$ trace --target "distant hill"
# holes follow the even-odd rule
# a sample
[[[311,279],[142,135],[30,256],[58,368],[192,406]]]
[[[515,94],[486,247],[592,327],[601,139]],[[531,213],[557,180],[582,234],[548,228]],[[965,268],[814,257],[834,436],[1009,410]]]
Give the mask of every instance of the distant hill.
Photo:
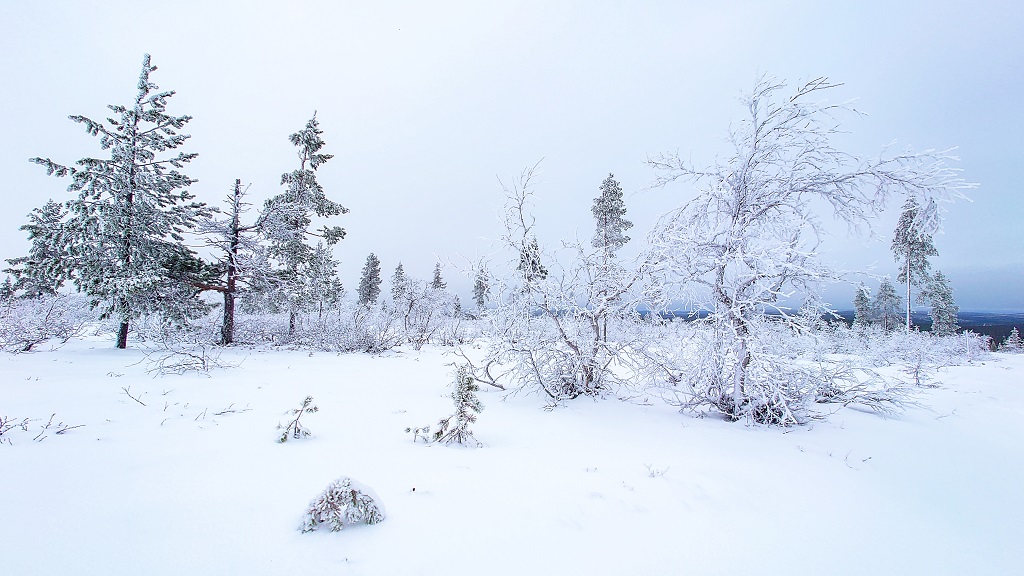
[[[958,320],[962,330],[969,330],[976,333],[989,336],[996,342],[1000,342],[1008,336],[1013,328],[1017,327],[1019,331],[1024,332],[1024,312],[981,312],[963,311],[958,314]],[[912,317],[913,324],[926,331],[931,329],[931,318],[924,312],[913,312]],[[854,315],[853,310],[844,310],[837,313],[851,325]]]

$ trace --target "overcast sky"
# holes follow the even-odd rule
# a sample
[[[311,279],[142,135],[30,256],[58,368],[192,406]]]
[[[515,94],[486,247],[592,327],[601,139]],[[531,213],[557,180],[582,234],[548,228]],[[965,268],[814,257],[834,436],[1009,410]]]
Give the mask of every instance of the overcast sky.
[[[824,75],[844,84],[829,99],[852,100],[869,115],[846,123],[848,152],[874,154],[891,141],[921,149],[957,146],[965,179],[980,183],[971,203],[957,203],[948,214],[933,267],[948,273],[962,309],[1024,309],[1024,249],[1020,174],[1024,164],[1024,34],[1024,3],[1004,1],[756,2],[621,1],[197,2],[4,2],[0,23],[0,108],[4,115],[0,152],[2,211],[0,218],[0,259],[23,255],[29,246],[18,226],[49,198],[67,200],[66,182],[48,176],[27,158],[44,155],[63,163],[100,154],[97,141],[66,117],[72,113],[105,119],[107,104],[127,104],[133,96],[144,52],[152,53],[155,83],[176,92],[168,111],[192,116],[189,150],[201,154],[186,172],[200,181],[191,189],[201,200],[217,205],[237,177],[250,185],[256,203],[280,191],[280,175],[297,167],[288,139],[316,110],[332,160],[318,174],[329,196],[352,210],[337,221],[349,231],[337,249],[343,281],[352,292],[368,253],[375,251],[388,278],[399,260],[411,274],[428,278],[437,260],[457,265],[492,252],[500,232],[497,214],[503,199],[496,177],[508,180],[543,157],[536,207],[540,239],[553,247],[563,238],[592,235],[591,203],[603,178],[612,171],[624,187],[635,252],[658,215],[694,196],[690,184],[647,190],[654,174],[643,162],[648,155],[677,150],[705,164],[724,149],[724,132],[743,112],[735,98],[764,72],[794,82]],[[850,270],[874,266],[877,274],[896,274],[888,244],[900,208],[896,204],[879,222],[876,240],[849,236],[840,226],[822,248],[823,259]],[[852,290],[837,288],[827,294],[834,306],[849,309]],[[452,265],[444,270],[450,285],[466,293],[469,285]]]

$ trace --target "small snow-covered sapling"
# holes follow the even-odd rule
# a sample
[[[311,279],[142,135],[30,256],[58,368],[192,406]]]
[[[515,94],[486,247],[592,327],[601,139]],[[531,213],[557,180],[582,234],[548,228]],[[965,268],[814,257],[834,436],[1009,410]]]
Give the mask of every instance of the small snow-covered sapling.
[[[341,531],[345,525],[361,522],[372,525],[384,520],[385,514],[382,506],[371,489],[349,478],[344,476],[332,482],[321,495],[311,502],[300,529],[304,533],[316,530],[322,524],[327,524],[332,531]]]
[[[476,414],[481,412],[484,407],[475,394],[479,389],[474,377],[465,366],[460,366],[457,370],[455,381],[455,387],[451,395],[455,409],[455,414],[439,421],[438,430],[433,433],[433,440],[447,444],[456,443],[467,445],[472,441],[476,446],[480,444],[469,429],[469,425],[476,422]]]
[[[307,396],[299,408],[290,410],[285,413],[294,416],[287,426],[279,424],[277,428],[283,431],[276,442],[282,443],[286,442],[290,437],[297,439],[307,437],[311,435],[311,431],[300,423],[301,416],[306,413],[314,413],[318,412],[318,406],[312,405],[313,397]]]

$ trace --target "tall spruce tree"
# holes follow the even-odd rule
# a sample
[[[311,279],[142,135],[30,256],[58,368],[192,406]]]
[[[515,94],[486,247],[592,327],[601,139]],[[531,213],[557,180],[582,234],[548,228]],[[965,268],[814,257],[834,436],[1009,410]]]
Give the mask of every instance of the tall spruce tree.
[[[362,270],[357,292],[359,305],[371,305],[377,302],[380,292],[380,288],[382,281],[380,275],[380,263],[375,254],[370,253]]]
[[[409,288],[408,284],[409,282],[407,275],[405,274],[403,265],[400,261],[391,277],[391,290],[392,300],[396,305],[401,301],[402,301]]]
[[[861,284],[856,290],[853,303],[854,307],[854,317],[853,326],[856,328],[865,328],[872,322],[872,306],[870,298],[870,292],[867,286]]]
[[[607,342],[608,328],[608,309],[613,303],[609,295],[617,291],[614,282],[615,257],[618,250],[631,239],[623,233],[634,225],[623,218],[626,212],[621,186],[614,178],[611,172],[602,183],[600,187],[601,194],[593,201],[592,211],[596,224],[596,230],[591,244],[600,250],[600,268],[596,274],[598,315],[597,324],[602,331],[601,338]]]
[[[166,108],[173,91],[160,92],[149,77],[156,69],[147,53],[144,58],[134,101],[128,106],[110,105],[113,116],[104,123],[81,116],[70,116],[73,121],[84,125],[88,134],[99,137],[100,147],[110,155],[105,158],[82,158],[74,168],[61,165],[45,157],[30,160],[45,167],[49,175],[72,178],[68,190],[79,195],[66,203],[69,214],[53,249],[61,253],[62,264],[78,288],[89,296],[94,306],[101,307],[103,316],[119,320],[117,348],[126,348],[130,321],[146,313],[157,313],[171,320],[182,320],[204,309],[192,284],[192,276],[203,268],[200,260],[183,243],[183,233],[194,228],[197,219],[210,213],[203,203],[195,202],[187,188],[196,181],[179,171],[198,154],[173,151],[183,145],[190,136],[178,133],[192,117],[168,115]]]
[[[348,209],[336,202],[329,200],[316,177],[316,170],[334,156],[320,152],[325,143],[321,137],[322,131],[314,113],[303,129],[289,136],[290,142],[298,148],[299,168],[282,175],[281,182],[287,190],[265,201],[262,231],[270,241],[270,255],[277,260],[276,280],[281,298],[285,300],[289,311],[289,333],[294,334],[298,312],[303,309],[303,289],[306,283],[303,275],[316,251],[305,241],[309,237],[320,238],[329,248],[345,237],[345,230],[339,226],[325,226],[316,230],[311,230],[313,216],[327,218],[348,213]]]
[[[900,270],[898,281],[906,286],[906,330],[911,330],[912,287],[925,288],[929,280],[930,263],[928,258],[938,254],[933,244],[931,235],[924,232],[919,217],[920,208],[915,198],[911,196],[906,200],[890,246]]]
[[[614,179],[614,175],[610,173],[600,186],[600,195],[593,201],[592,212],[596,222],[596,231],[592,242],[593,246],[602,250],[606,260],[612,260],[619,249],[631,239],[623,233],[634,225],[623,218],[626,212],[621,185]]]
[[[892,284],[887,277],[882,282],[876,295],[872,303],[873,315],[881,325],[884,331],[894,330],[897,325],[902,305],[900,297],[896,292]]]
[[[489,279],[485,269],[481,267],[476,274],[472,291],[475,305],[476,304],[479,313],[483,311],[490,293]]]
[[[923,293],[924,297],[930,304],[930,316],[932,320],[932,326],[931,330],[935,335],[946,336],[956,334],[959,329],[958,318],[959,308],[955,302],[952,289],[947,278],[941,271],[937,271],[931,279],[926,289]]]
[[[442,277],[441,272],[441,265],[438,261],[435,265],[433,273],[433,278],[431,284],[431,288],[438,290],[444,290],[447,286]]]

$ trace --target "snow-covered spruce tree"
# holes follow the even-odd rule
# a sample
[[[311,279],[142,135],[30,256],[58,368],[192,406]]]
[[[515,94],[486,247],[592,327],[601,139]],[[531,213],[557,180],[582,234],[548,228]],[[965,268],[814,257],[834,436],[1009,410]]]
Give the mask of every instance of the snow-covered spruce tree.
[[[367,258],[361,273],[360,281],[357,289],[358,301],[360,305],[368,306],[376,303],[379,297],[382,280],[380,276],[380,263],[375,254],[370,253]]]
[[[615,275],[616,259],[616,252],[631,239],[623,233],[634,225],[623,218],[626,212],[621,186],[610,172],[608,176],[602,183],[600,187],[601,194],[593,201],[592,212],[596,222],[596,230],[591,245],[599,250],[600,266],[596,280],[600,286],[596,296],[599,301],[607,299],[617,288],[609,283]],[[608,328],[607,305],[601,305],[602,310],[599,314],[603,340],[607,340]]]
[[[939,255],[932,242],[932,236],[924,231],[924,225],[919,216],[920,209],[917,200],[914,196],[909,196],[904,203],[891,246],[895,258],[900,270],[898,281],[906,285],[906,305],[905,324],[908,332],[912,325],[912,286],[924,289],[928,286],[930,266],[929,257]]]
[[[190,136],[178,133],[192,117],[167,115],[166,108],[173,91],[160,92],[149,76],[155,69],[148,54],[144,57],[136,98],[129,106],[110,105],[114,117],[103,123],[81,116],[70,116],[73,121],[83,124],[90,135],[99,137],[101,149],[110,153],[108,158],[82,158],[74,168],[61,165],[45,157],[30,160],[45,167],[49,175],[72,178],[68,190],[79,195],[66,203],[69,213],[51,250],[61,253],[62,267],[69,272],[78,289],[88,295],[95,306],[101,307],[103,316],[118,320],[117,348],[126,348],[130,320],[151,312],[179,322],[204,310],[191,279],[203,269],[201,262],[183,242],[183,233],[194,228],[197,219],[210,213],[203,203],[195,202],[187,189],[195,181],[179,171],[198,154],[173,151],[185,143]]]
[[[459,366],[456,372],[454,386],[451,396],[456,412],[451,416],[439,421],[438,428],[433,434],[434,441],[443,442],[447,444],[456,443],[461,445],[480,444],[475,438],[469,426],[476,422],[476,416],[485,408],[476,395],[479,390],[476,380],[469,369],[465,366]]]
[[[952,289],[947,278],[941,271],[937,271],[929,280],[927,287],[922,293],[923,298],[930,304],[930,316],[932,320],[931,332],[939,336],[948,336],[956,334],[959,329],[958,318],[959,308],[955,302]]]
[[[1013,353],[1019,353],[1024,351],[1024,340],[1022,340],[1020,333],[1017,327],[1015,326],[1002,344],[1000,348],[1001,351]]]
[[[486,306],[490,293],[490,279],[486,268],[481,264],[476,271],[474,275],[474,281],[472,290],[473,300],[476,306],[478,314],[482,314]]]
[[[312,231],[313,217],[327,218],[347,213],[349,209],[327,198],[316,177],[316,170],[334,156],[320,152],[325,143],[321,137],[322,131],[314,113],[303,129],[289,136],[290,142],[298,148],[299,168],[282,175],[281,184],[287,187],[285,191],[267,200],[263,209],[262,232],[270,241],[269,253],[277,263],[275,274],[276,289],[289,313],[289,334],[294,335],[299,312],[306,306],[304,289],[307,285],[304,276],[316,250],[305,241],[309,237],[316,237],[325,242],[328,249],[345,237],[345,230],[339,226],[324,226]]]
[[[435,290],[442,290],[446,289],[447,285],[443,279],[441,273],[441,263],[439,262],[435,264],[433,274],[433,278],[431,284],[431,288]]]
[[[243,188],[240,180],[236,178],[232,190],[224,200],[227,205],[226,218],[206,218],[200,221],[199,232],[204,235],[206,245],[213,249],[218,282],[203,287],[223,294],[222,320],[219,343],[226,345],[234,342],[236,300],[240,294],[265,291],[270,288],[270,264],[266,248],[262,243],[258,233],[261,226],[261,216],[248,225],[241,222],[248,205],[244,200],[248,187]]]
[[[408,280],[404,270],[403,264],[399,262],[391,278],[391,292],[392,300],[396,305],[402,300],[403,296],[408,288],[407,284]]]
[[[747,116],[730,130],[731,154],[707,167],[695,167],[677,153],[663,155],[648,161],[660,174],[654,185],[664,186],[680,178],[702,184],[697,197],[662,217],[651,237],[651,261],[656,263],[658,273],[672,280],[674,285],[692,292],[691,303],[711,311],[710,320],[728,354],[718,373],[696,373],[690,383],[697,403],[711,406],[735,420],[741,418],[784,425],[802,421],[801,410],[814,396],[814,379],[786,377],[793,363],[762,352],[759,317],[767,310],[774,310],[792,325],[800,324],[801,317],[790,315],[779,300],[793,293],[818,294],[823,284],[839,275],[821,262],[816,249],[825,232],[813,205],[821,200],[829,205],[831,216],[855,226],[865,226],[895,193],[921,197],[925,205],[938,208],[932,200],[951,201],[969,187],[946,162],[953,157],[942,152],[905,153],[866,160],[838,150],[831,140],[839,131],[837,117],[845,107],[825,104],[815,99],[836,86],[823,77],[799,86],[791,94],[783,95],[786,84],[763,77],[742,100]],[[922,224],[937,222],[936,209],[920,215]]]
[[[27,232],[31,245],[28,255],[6,260],[12,267],[4,270],[16,279],[11,288],[26,297],[34,297],[56,294],[70,276],[71,271],[64,268],[68,263],[59,250],[63,243],[63,221],[67,214],[65,206],[50,199],[43,207],[33,209],[29,216],[30,222],[18,228]]]
[[[870,325],[873,319],[869,288],[862,283],[856,290],[853,302],[854,310],[853,328],[865,328]]]
[[[330,484],[321,495],[311,502],[300,529],[304,533],[316,530],[322,524],[328,525],[332,532],[340,531],[347,525],[363,522],[370,525],[377,524],[385,519],[385,513],[379,498],[366,486],[348,477],[341,477]]]
[[[880,325],[883,331],[887,332],[895,329],[898,323],[898,320],[901,313],[902,303],[900,296],[896,292],[893,285],[888,278],[884,278],[881,283],[878,291],[872,303],[872,316]]]

